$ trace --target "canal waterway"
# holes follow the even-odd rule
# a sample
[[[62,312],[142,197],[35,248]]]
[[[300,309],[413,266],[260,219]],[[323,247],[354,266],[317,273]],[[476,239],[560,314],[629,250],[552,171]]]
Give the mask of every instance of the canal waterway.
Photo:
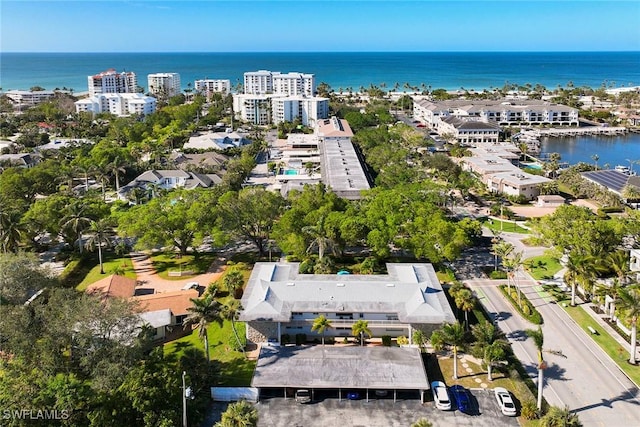
[[[593,156],[598,155],[598,168],[602,168],[608,165],[610,169],[618,165],[631,166],[629,161],[636,161],[640,162],[640,134],[636,133],[630,133],[620,136],[582,136],[566,138],[541,138],[541,150],[542,154],[557,153],[561,154],[561,162],[566,162],[572,165],[581,162],[595,164]],[[632,164],[634,171],[640,172],[640,164]]]

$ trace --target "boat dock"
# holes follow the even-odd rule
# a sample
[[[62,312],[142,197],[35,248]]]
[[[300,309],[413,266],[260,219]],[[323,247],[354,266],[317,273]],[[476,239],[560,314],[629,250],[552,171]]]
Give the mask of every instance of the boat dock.
[[[593,127],[573,128],[558,128],[538,129],[530,130],[530,132],[538,138],[545,137],[566,137],[590,135],[609,135],[607,136],[625,135],[629,130],[625,127],[616,127],[594,126]]]

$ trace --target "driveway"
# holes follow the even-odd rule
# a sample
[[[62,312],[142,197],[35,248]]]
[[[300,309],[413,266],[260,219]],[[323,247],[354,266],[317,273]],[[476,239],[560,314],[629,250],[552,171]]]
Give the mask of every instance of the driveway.
[[[156,293],[178,291],[189,282],[197,282],[202,286],[206,288],[210,283],[214,282],[220,278],[226,267],[226,259],[222,257],[219,258],[211,265],[206,273],[193,277],[176,280],[170,280],[162,278],[156,272],[148,255],[141,253],[131,253],[131,258],[133,266],[138,284],[137,288],[145,289],[145,292],[152,293]],[[152,292],[147,290],[154,290]]]

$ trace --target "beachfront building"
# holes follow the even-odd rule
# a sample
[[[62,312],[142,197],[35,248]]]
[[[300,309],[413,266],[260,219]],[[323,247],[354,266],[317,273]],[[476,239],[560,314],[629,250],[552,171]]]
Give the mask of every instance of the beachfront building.
[[[9,90],[3,94],[16,106],[21,107],[28,107],[37,105],[50,99],[55,95],[54,91],[44,91]]]
[[[136,74],[133,72],[123,72],[119,73],[114,69],[110,69],[88,77],[88,91],[90,97],[100,94],[121,93],[133,93],[138,91],[137,80]]]
[[[499,126],[494,123],[490,123],[477,120],[471,120],[450,116],[437,121],[436,125],[436,129],[439,135],[450,135],[452,140],[454,140],[459,144],[475,146],[479,144],[494,144],[498,142],[500,131]]]
[[[110,113],[119,116],[141,115],[142,116],[150,114],[156,111],[156,100],[154,97],[146,96],[140,93],[101,93],[75,102],[76,112],[90,112],[94,114],[105,113]]]
[[[387,274],[371,275],[299,274],[299,263],[261,262],[255,264],[242,299],[243,310],[239,319],[247,323],[247,340],[255,343],[280,342],[283,335],[306,334],[308,338],[318,335],[310,330],[314,320],[322,314],[332,322],[332,327],[325,332],[327,336],[351,336],[352,325],[359,320],[366,320],[374,338],[388,335],[393,337],[404,336],[411,338],[415,329],[423,330],[426,336],[444,323],[454,323],[455,318],[439,281],[431,264],[421,263],[387,263]]]
[[[148,89],[150,94],[156,97],[160,96],[166,99],[177,95],[181,93],[180,75],[177,73],[156,73],[147,75]]]
[[[425,99],[415,99],[414,104],[414,118],[436,129],[438,128],[438,122],[448,117],[454,117],[462,119],[472,119],[487,123],[492,123],[502,126],[531,126],[540,125],[563,126],[578,126],[579,122],[578,109],[546,101],[536,100],[460,100],[432,101]]]
[[[233,98],[234,112],[244,121],[257,125],[262,125],[277,124],[283,122],[291,122],[299,118],[302,125],[313,127],[317,121],[328,117],[329,107],[329,99],[321,97],[310,97],[298,95],[292,96],[277,94],[234,94]]]
[[[231,93],[231,81],[227,79],[204,79],[202,80],[196,80],[194,88],[196,92],[204,95],[209,100],[214,93],[220,93],[225,96]]]
[[[309,74],[294,72],[287,73],[273,72],[265,70],[244,73],[244,94],[271,94],[295,96],[314,96],[316,89],[314,74]]]

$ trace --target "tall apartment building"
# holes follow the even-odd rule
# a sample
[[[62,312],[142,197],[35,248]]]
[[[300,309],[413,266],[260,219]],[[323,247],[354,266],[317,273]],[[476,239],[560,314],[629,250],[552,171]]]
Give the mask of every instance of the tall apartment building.
[[[195,80],[195,91],[204,95],[209,99],[213,93],[220,93],[224,95],[228,95],[231,91],[231,84],[230,80],[220,79],[206,79],[202,80]]]
[[[321,119],[328,118],[329,108],[329,99],[320,97],[288,96],[269,94],[235,94],[233,98],[234,112],[243,120],[253,124],[260,125],[277,124],[283,122],[291,122],[298,118],[303,125],[313,127]]]
[[[156,108],[156,99],[139,93],[124,93],[120,94],[108,93],[106,94],[98,94],[75,102],[76,112],[90,112],[94,114],[103,113],[110,113],[117,116],[140,115],[146,115],[155,112]]]
[[[119,73],[114,69],[110,69],[88,77],[88,88],[89,96],[111,93],[132,93],[137,92],[137,78],[135,72],[123,72]]]
[[[177,95],[181,93],[180,75],[177,73],[156,73],[147,75],[148,89],[151,95],[169,98]]]
[[[314,75],[294,72],[287,73],[274,72],[263,70],[252,72],[248,72],[244,74],[244,94],[272,94],[294,96],[314,96],[316,88]]]

